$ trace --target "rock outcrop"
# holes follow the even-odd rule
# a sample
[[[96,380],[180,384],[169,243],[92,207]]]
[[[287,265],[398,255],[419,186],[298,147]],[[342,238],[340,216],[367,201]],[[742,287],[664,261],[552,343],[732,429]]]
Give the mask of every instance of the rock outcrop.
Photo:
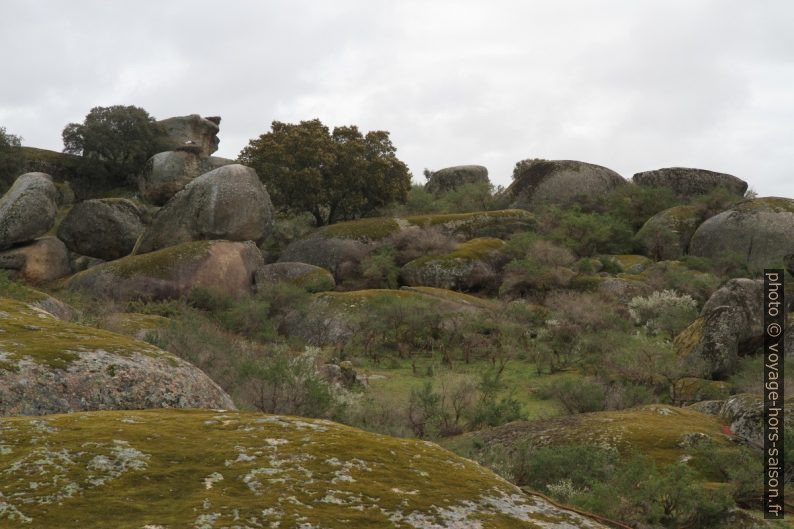
[[[472,461],[457,456],[430,442],[377,435],[323,420],[212,410],[148,410],[78,413],[40,418],[13,417],[3,420],[0,465],[4,472],[0,487],[3,498],[0,524],[25,527],[63,527],[65,519],[74,527],[108,527],[163,528],[168,527],[393,528],[440,529],[509,527],[515,529],[540,528],[607,529],[607,525],[556,505],[539,496],[527,494]]]
[[[159,206],[163,205],[190,182],[201,175],[223,166],[233,164],[234,160],[211,156],[202,156],[194,152],[181,150],[161,152],[149,159],[145,168],[138,181],[140,195],[147,201]]]
[[[444,168],[430,173],[428,180],[425,185],[425,189],[429,192],[436,194],[444,193],[455,189],[463,185],[470,184],[484,184],[489,185],[488,171],[486,167],[478,165],[464,165]]]
[[[16,244],[31,241],[47,233],[55,223],[59,194],[50,176],[44,173],[26,173],[17,178],[13,185],[0,199],[0,249],[8,248]]]
[[[209,241],[198,241],[183,244],[142,255],[131,256],[98,265],[77,274],[67,281],[68,288],[86,293],[94,297],[121,300],[139,299],[144,300],[174,299],[189,294],[194,288],[202,288],[222,294],[236,296],[252,292],[255,272],[264,263],[261,254],[256,246],[251,242]]]
[[[235,241],[259,241],[268,234],[273,221],[273,208],[268,193],[253,169],[237,164],[221,167],[200,176],[188,184],[178,193],[156,214],[152,223],[143,236],[137,253],[144,253],[189,241],[221,239]]]
[[[689,368],[688,374],[710,378],[723,378],[733,373],[740,354],[752,354],[762,345],[763,331],[763,280],[732,279],[715,292],[704,305],[699,318],[677,336],[674,342],[677,351]]]
[[[696,256],[718,259],[731,258],[753,269],[761,269],[766,266],[775,264],[785,256],[794,252],[794,200],[785,198],[771,197],[743,200],[728,210],[709,218],[699,226],[693,235],[689,244],[689,253]]]
[[[619,174],[607,168],[579,161],[565,160],[549,160],[532,159],[518,162],[514,171],[514,179],[505,192],[511,203],[510,207],[531,210],[544,205],[554,205],[565,206],[581,195],[603,195],[626,183]]]
[[[78,203],[71,209],[58,228],[58,236],[70,250],[78,254],[104,260],[113,260],[129,255],[145,228],[143,221],[144,211],[131,200],[119,198],[107,198],[105,199],[91,199]]]
[[[255,282],[258,289],[266,285],[280,282],[284,282],[305,288],[309,291],[316,292],[331,290],[335,287],[334,277],[327,269],[301,262],[279,262],[262,266],[255,274]]]
[[[58,320],[46,311],[23,302],[2,298],[0,302],[0,323],[4,331],[0,336],[0,416],[21,415],[38,415],[92,410],[133,409],[160,407],[185,407],[234,408],[231,399],[200,370],[175,356],[149,345],[110,332]],[[9,441],[4,434],[0,444]]]
[[[188,150],[205,156],[209,156],[217,151],[219,143],[217,136],[219,131],[220,117],[214,117],[204,118],[197,114],[174,117],[156,122],[163,127],[167,135],[167,143],[171,150]]]
[[[669,188],[679,195],[689,197],[705,194],[717,188],[723,188],[739,196],[743,196],[748,186],[747,182],[732,175],[701,169],[691,168],[673,167],[637,173],[632,177],[635,184],[645,187],[654,187]]]
[[[0,269],[10,270],[21,279],[29,283],[36,284],[49,282],[66,276],[71,273],[69,252],[63,242],[56,237],[44,236],[27,245],[14,247],[0,253]]]

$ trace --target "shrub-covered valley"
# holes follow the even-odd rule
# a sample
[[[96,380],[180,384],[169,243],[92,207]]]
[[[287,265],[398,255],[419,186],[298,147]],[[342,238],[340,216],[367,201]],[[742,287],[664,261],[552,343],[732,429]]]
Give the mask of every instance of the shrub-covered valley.
[[[790,525],[762,519],[762,269],[794,270],[794,198],[757,196],[742,178],[703,169],[665,168],[639,172],[629,179],[591,162],[531,158],[517,162],[508,188],[492,186],[486,167],[471,165],[426,170],[422,185],[408,172],[387,132],[325,126],[318,119],[294,124],[275,122],[234,160],[216,157],[221,119],[195,115],[156,120],[141,108],[94,107],[83,122],[65,126],[63,153],[22,146],[19,138],[0,127],[0,373],[0,527],[163,528],[357,527],[442,528],[772,528]],[[794,465],[794,440],[786,429],[787,462]]]

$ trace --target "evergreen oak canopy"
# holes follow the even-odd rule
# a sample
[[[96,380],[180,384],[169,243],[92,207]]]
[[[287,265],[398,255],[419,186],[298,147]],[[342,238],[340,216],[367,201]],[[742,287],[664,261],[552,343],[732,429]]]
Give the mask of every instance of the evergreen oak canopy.
[[[69,123],[62,132],[64,152],[83,156],[84,161],[101,162],[111,179],[119,183],[134,179],[143,168],[147,160],[153,155],[163,149],[162,141],[166,133],[142,107],[117,105],[108,107],[95,107],[87,114],[83,123]]]
[[[294,213],[311,212],[318,226],[358,218],[390,203],[405,201],[411,185],[411,175],[406,165],[396,157],[396,150],[386,131],[372,131],[362,134],[356,126],[335,127],[332,132],[318,119],[293,124],[274,121],[270,131],[250,141],[240,154],[239,161],[254,168],[266,186],[276,207]]]

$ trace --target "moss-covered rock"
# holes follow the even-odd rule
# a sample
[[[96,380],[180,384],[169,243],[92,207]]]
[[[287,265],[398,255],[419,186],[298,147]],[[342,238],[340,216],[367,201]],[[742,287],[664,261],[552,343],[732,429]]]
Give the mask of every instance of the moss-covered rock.
[[[199,369],[171,354],[144,343],[103,330],[61,321],[39,308],[16,300],[0,299],[0,393],[0,415],[32,415],[102,409],[127,409],[159,407],[209,407],[234,408],[233,404],[227,395]]]
[[[648,257],[640,255],[620,254],[622,255],[608,255],[603,257],[619,268],[622,273],[630,274],[634,275],[642,273],[645,270],[653,263]]]
[[[603,195],[626,183],[620,175],[608,168],[578,161],[566,160],[550,160],[530,159],[518,162],[514,170],[513,181],[505,191],[511,202],[511,207],[532,210],[543,205],[555,205],[564,206],[570,203],[580,195]]]
[[[687,251],[692,236],[699,225],[704,220],[701,208],[689,205],[682,205],[673,207],[659,212],[645,222],[641,229],[637,232],[636,237],[642,244],[647,255],[660,260],[672,260],[681,258]]]
[[[527,211],[522,209],[509,209],[503,210],[461,213],[416,215],[404,218],[410,225],[422,227],[434,227],[451,236],[459,236],[468,239],[483,237],[492,237],[505,239],[515,233],[526,231],[533,228],[535,224],[535,217]]]
[[[120,300],[138,299],[157,300],[178,298],[199,287],[223,294],[237,296],[252,292],[255,272],[264,263],[261,254],[253,242],[207,241],[197,241],[182,244],[146,254],[131,256],[98,265],[77,274],[68,280],[67,287],[72,290],[81,291],[96,297]]]
[[[257,287],[278,282],[286,282],[304,288],[309,291],[316,292],[331,290],[336,286],[333,275],[326,269],[306,263],[294,262],[280,262],[265,265],[259,268],[254,276]]]
[[[500,282],[496,275],[500,266],[505,260],[500,251],[505,246],[505,242],[500,239],[492,238],[477,238],[461,244],[454,250],[448,254],[437,256],[424,256],[409,262],[401,269],[400,276],[403,282],[410,286],[429,286],[438,288],[468,290],[483,288]]]
[[[475,463],[459,457],[431,443],[380,436],[325,421],[248,413],[210,411],[153,410],[80,413],[35,419],[16,417],[2,420],[0,524],[18,527],[65,527],[129,529],[179,527],[387,528],[442,529],[464,528],[499,529],[539,528],[606,529],[601,523],[556,506],[539,497],[527,495]]]
[[[614,447],[624,454],[636,452],[649,456],[661,465],[677,462],[686,454],[682,441],[693,434],[701,434],[710,438],[719,446],[731,446],[731,440],[723,432],[723,422],[717,417],[685,408],[655,404],[627,410],[589,413],[532,421],[520,421],[458,437],[444,444],[455,451],[465,453],[470,452],[473,446],[490,447],[501,447],[508,450],[514,450],[528,443],[533,446],[544,446],[575,443],[586,443]]]
[[[779,263],[786,255],[794,254],[794,239],[791,235],[794,230],[794,200],[777,197],[764,197],[743,201],[729,209],[708,219],[699,226],[693,235],[689,245],[689,254],[714,259],[733,259],[755,271]]]
[[[683,405],[688,405],[697,402],[711,400],[722,400],[726,399],[733,393],[733,389],[729,383],[722,381],[717,381],[704,379],[693,377],[685,377],[676,381],[673,388],[673,393],[676,404]]]
[[[159,315],[135,313],[113,313],[102,316],[96,324],[100,328],[104,329],[140,340],[145,340],[150,336],[171,323],[170,319]]]

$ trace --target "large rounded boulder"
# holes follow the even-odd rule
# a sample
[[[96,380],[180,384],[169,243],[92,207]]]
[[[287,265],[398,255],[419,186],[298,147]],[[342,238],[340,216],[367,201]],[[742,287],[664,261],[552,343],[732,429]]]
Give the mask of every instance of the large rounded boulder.
[[[763,343],[763,280],[733,279],[727,282],[711,296],[704,305],[699,317],[675,338],[674,344],[678,353],[684,361],[690,375],[721,379],[733,373],[739,356],[755,353]]]
[[[218,410],[145,410],[78,413],[37,418],[14,417],[4,420],[0,457],[2,505],[0,523],[7,527],[54,528],[58,527],[158,529],[162,528],[399,529],[607,529],[610,525],[566,508],[536,494],[528,494],[483,467],[427,441],[378,435],[325,420]]]
[[[445,168],[429,173],[425,189],[429,192],[436,194],[444,193],[455,189],[463,185],[470,184],[479,184],[490,185],[487,168],[479,165],[464,165]]]
[[[645,187],[667,188],[679,195],[688,197],[706,194],[717,188],[723,188],[736,195],[743,195],[748,187],[748,183],[732,175],[701,169],[691,168],[673,167],[637,173],[633,176],[633,181],[638,185]]]
[[[50,176],[44,173],[26,173],[17,178],[13,185],[0,199],[0,249],[4,249],[19,243],[31,241],[47,233],[55,223],[59,194]]]
[[[193,152],[181,150],[177,151],[167,151],[156,154],[149,159],[138,181],[139,191],[142,197],[149,202],[161,206],[198,176],[223,166],[233,164],[233,160],[217,157],[205,157]]]
[[[121,300],[141,299],[146,300],[174,299],[189,294],[193,289],[202,288],[224,295],[239,296],[253,292],[255,273],[263,263],[263,257],[253,242],[207,241],[196,241],[141,255],[129,256],[118,260],[97,265],[73,276],[67,283],[69,289],[86,293],[94,297]]]
[[[219,132],[220,117],[210,117],[204,118],[197,114],[169,118],[157,122],[165,131],[167,136],[166,143],[170,150],[187,149],[207,157],[217,151],[219,143],[217,136]]]
[[[58,228],[58,236],[70,250],[78,254],[105,260],[114,260],[130,254],[145,228],[143,221],[144,213],[139,206],[130,200],[118,198],[92,199],[78,203],[71,209]]]
[[[80,411],[174,407],[193,408],[234,408],[234,404],[225,392],[196,367],[173,355],[148,344],[106,331],[62,321],[41,309],[23,302],[0,298],[0,325],[3,329],[0,339],[0,416],[21,415],[40,415]]]
[[[578,161],[530,159],[518,162],[514,170],[512,184],[504,191],[511,202],[511,207],[531,210],[544,205],[554,205],[565,206],[581,195],[604,195],[627,182],[619,174],[605,167]]]
[[[663,210],[648,219],[635,236],[641,242],[647,255],[658,260],[676,260],[685,255],[692,237],[697,228],[702,221],[701,209],[695,206],[687,205],[682,205]]]
[[[0,269],[11,270],[12,274],[29,283],[37,284],[49,282],[69,275],[71,271],[69,252],[63,242],[54,236],[44,236],[27,245],[16,246],[0,253]]]
[[[696,256],[717,259],[732,258],[752,269],[760,269],[775,264],[787,255],[794,253],[794,200],[776,197],[766,197],[741,201],[728,210],[709,218],[698,227],[690,240],[689,253]]]
[[[188,184],[167,203],[156,215],[151,225],[142,238],[138,252],[144,253],[189,241],[219,239],[235,241],[259,241],[268,234],[273,221],[273,207],[268,193],[253,169],[237,164],[231,164],[216,169],[200,176]]]

